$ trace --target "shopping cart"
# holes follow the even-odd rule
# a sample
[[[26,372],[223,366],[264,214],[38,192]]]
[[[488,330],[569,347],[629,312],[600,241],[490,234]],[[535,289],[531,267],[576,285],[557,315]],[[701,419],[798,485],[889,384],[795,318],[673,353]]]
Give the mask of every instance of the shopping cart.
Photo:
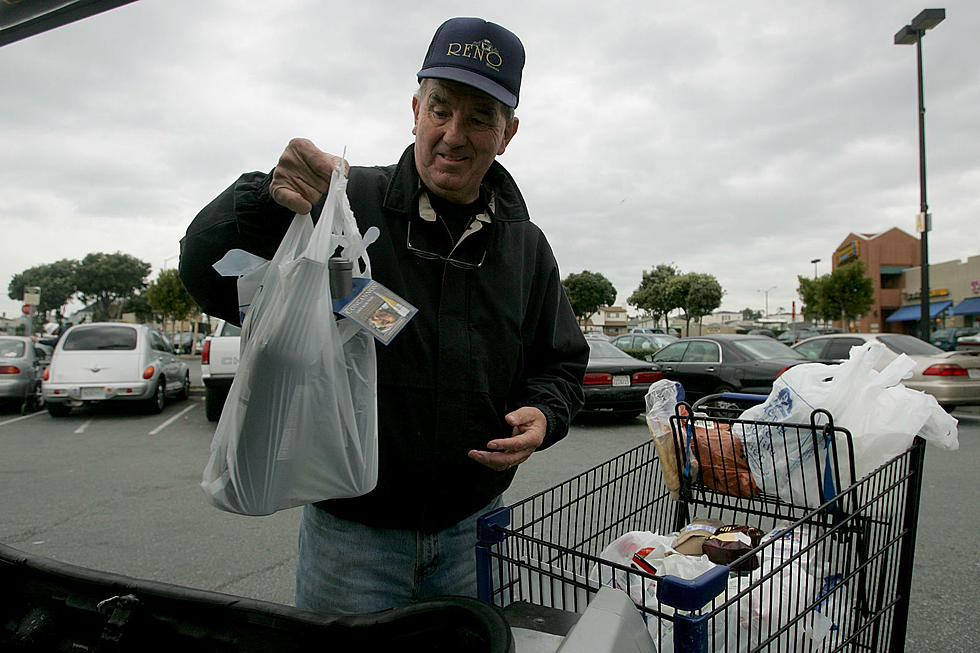
[[[815,411],[808,424],[779,424],[738,419],[732,405],[764,398],[730,394],[709,396],[693,406],[680,402],[671,421],[675,460],[660,461],[652,442],[645,443],[560,484],[480,518],[477,554],[480,599],[501,607],[527,604],[581,614],[602,588],[610,585],[630,593],[660,651],[904,651],[923,459],[924,440],[916,438],[912,448],[856,481],[851,434],[836,425],[827,411]],[[642,567],[599,556],[610,543],[633,531],[669,534],[680,530],[696,518],[754,527],[768,536],[729,565],[718,565],[692,579],[646,572]],[[772,472],[788,461],[794,469],[783,469],[784,484],[746,481],[746,467],[772,465]],[[664,485],[664,465],[679,469],[682,483],[675,501]]]

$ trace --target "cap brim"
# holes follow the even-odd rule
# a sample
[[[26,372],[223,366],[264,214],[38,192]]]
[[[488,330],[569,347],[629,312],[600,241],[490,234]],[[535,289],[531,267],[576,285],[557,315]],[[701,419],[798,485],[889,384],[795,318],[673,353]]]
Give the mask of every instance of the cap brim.
[[[516,108],[518,101],[518,97],[500,85],[479,74],[466,69],[451,67],[433,67],[420,70],[417,76],[419,80],[426,78],[444,79],[461,83],[471,86],[491,96],[511,108]]]

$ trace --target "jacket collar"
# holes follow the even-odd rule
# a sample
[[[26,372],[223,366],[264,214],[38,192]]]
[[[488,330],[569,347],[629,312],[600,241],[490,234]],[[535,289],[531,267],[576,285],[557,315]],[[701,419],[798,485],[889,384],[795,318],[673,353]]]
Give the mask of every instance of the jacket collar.
[[[414,143],[406,148],[397,164],[387,187],[383,204],[384,209],[406,214],[419,210],[419,191],[421,184],[415,165],[414,156]],[[502,165],[494,161],[484,178],[484,185],[491,191],[494,204],[493,221],[516,222],[529,220],[528,212],[523,198],[514,180]]]

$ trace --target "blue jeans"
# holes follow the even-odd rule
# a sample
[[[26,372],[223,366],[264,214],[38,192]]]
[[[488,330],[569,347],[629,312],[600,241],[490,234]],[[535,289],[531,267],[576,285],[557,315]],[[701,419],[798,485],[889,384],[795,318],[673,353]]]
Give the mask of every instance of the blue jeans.
[[[295,604],[298,608],[332,614],[362,614],[406,605],[412,602],[448,595],[477,597],[475,550],[477,517],[503,504],[499,496],[487,506],[450,527],[436,533],[427,533],[411,530],[377,528],[339,518],[311,505],[305,506],[299,532],[299,558],[297,567]]]

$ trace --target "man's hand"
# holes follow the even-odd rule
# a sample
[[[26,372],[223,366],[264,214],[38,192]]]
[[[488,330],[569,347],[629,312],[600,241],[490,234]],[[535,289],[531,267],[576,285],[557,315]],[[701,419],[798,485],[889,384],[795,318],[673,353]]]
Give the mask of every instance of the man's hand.
[[[547,429],[547,418],[537,407],[522,407],[504,416],[506,421],[513,428],[511,437],[492,440],[487,444],[487,451],[472,450],[467,454],[471,459],[497,471],[504,471],[527,460],[531,455],[543,442]]]
[[[305,214],[310,212],[314,203],[328,190],[332,172],[341,165],[343,158],[320,151],[310,140],[295,137],[289,143],[280,158],[278,164],[274,170],[270,186],[270,194],[274,201],[298,214]],[[347,174],[346,167],[343,174]]]

